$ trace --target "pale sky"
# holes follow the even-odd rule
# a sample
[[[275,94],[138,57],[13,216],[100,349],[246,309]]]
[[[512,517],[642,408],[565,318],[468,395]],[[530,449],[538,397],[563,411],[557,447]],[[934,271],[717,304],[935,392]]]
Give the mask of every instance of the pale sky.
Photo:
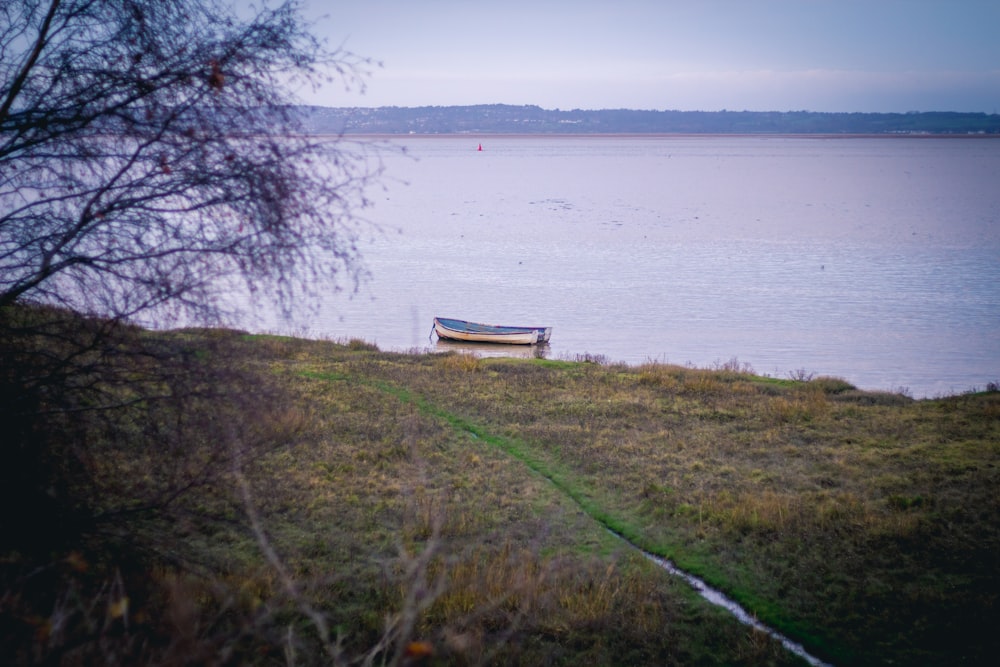
[[[317,33],[353,52],[382,62],[384,67],[373,70],[364,95],[331,85],[317,94],[302,94],[306,102],[332,106],[407,106],[493,104],[534,104],[549,109],[793,110],[882,112],[937,111],[1000,112],[1000,0],[306,0]]]

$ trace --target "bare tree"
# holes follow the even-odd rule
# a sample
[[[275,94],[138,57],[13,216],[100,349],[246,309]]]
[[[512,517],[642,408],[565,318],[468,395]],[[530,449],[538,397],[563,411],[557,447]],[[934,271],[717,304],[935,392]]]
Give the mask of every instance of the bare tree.
[[[297,1],[239,14],[224,0],[0,0],[0,418],[9,431],[1,450],[4,488],[21,497],[44,497],[57,461],[62,460],[71,430],[54,417],[121,408],[124,395],[134,402],[183,391],[174,380],[185,375],[183,353],[160,342],[153,349],[124,325],[141,314],[149,321],[171,323],[181,313],[192,321],[213,322],[220,313],[219,296],[237,280],[288,305],[304,286],[322,283],[324,290],[363,276],[357,249],[357,210],[366,205],[364,188],[378,173],[363,153],[334,138],[317,138],[299,130],[291,89],[337,79],[349,86],[362,87],[370,62],[340,50],[330,50],[309,32]],[[84,320],[66,315],[66,311],[100,317]],[[45,453],[60,439],[59,456]],[[84,443],[68,451],[86,451]]]
[[[232,424],[252,433],[243,456],[284,443],[273,388],[248,387],[242,360],[171,335],[150,337],[128,324],[139,318],[169,325],[181,313],[194,322],[215,322],[224,309],[221,296],[239,282],[287,307],[312,284],[327,290],[355,284],[365,274],[356,245],[363,230],[357,212],[367,205],[365,190],[380,171],[361,145],[302,132],[293,91],[333,81],[361,89],[372,62],[324,44],[311,33],[298,0],[238,12],[225,0],[0,0],[0,426],[0,553],[0,602],[29,618],[61,595],[57,586],[34,597],[17,592],[37,589],[34,572],[51,572],[50,554],[79,547],[75,537],[102,521],[127,537],[132,531],[123,523],[139,513],[173,507],[191,487],[213,484],[230,469],[227,450],[216,447]],[[152,486],[119,470],[142,464],[152,451],[159,467]]]
[[[361,230],[355,213],[367,204],[364,190],[378,172],[360,147],[352,148],[337,137],[322,138],[300,131],[292,90],[337,80],[349,87],[362,87],[371,62],[338,49],[331,50],[310,33],[298,0],[239,14],[226,0],[0,0],[0,420],[8,431],[0,450],[0,499],[33,498],[48,503],[56,477],[78,478],[95,440],[78,416],[113,410],[192,390],[180,380],[191,373],[187,352],[162,340],[152,344],[126,326],[141,313],[148,321],[171,323],[181,313],[191,321],[212,322],[220,315],[220,295],[237,280],[287,306],[309,284],[322,284],[324,291],[364,275],[355,243]],[[95,316],[84,320],[66,312]]]
[[[115,318],[130,318],[141,312],[186,313],[202,318],[217,315],[220,278],[238,277],[255,290],[266,286],[286,306],[301,287],[322,281],[325,289],[363,276],[357,250],[356,211],[367,204],[363,189],[375,174],[362,151],[299,132],[291,90],[333,78],[361,88],[370,62],[338,49],[329,50],[309,32],[296,0],[243,17],[221,0],[0,0],[0,307],[28,299]]]

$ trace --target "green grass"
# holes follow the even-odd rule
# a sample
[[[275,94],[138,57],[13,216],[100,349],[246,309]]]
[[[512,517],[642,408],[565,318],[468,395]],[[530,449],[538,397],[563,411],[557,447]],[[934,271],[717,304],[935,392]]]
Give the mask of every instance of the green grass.
[[[650,364],[638,367],[443,357],[405,360],[382,368],[385,377],[432,401],[454,427],[471,431],[544,476],[593,519],[651,551],[666,556],[724,590],[773,625],[805,641],[830,658],[855,663],[895,660],[910,663],[948,662],[959,652],[973,662],[988,659],[988,622],[994,604],[997,528],[998,396],[990,393],[927,401],[859,392],[840,380],[822,378],[808,382],[772,381],[729,370],[707,371]],[[972,504],[976,519],[961,518]]]
[[[608,529],[702,577],[770,624],[836,664],[985,664],[995,655],[1000,563],[1000,395],[994,392],[923,401],[859,391],[840,379],[781,380],[754,376],[734,362],[709,370],[650,363],[635,367],[582,361],[479,359],[464,354],[386,354],[367,344],[186,332],[201,365],[238,366],[246,374],[234,394],[251,395],[255,386],[270,387],[266,403],[197,404],[192,411],[240,422],[242,432],[263,442],[234,474],[222,469],[213,485],[180,495],[168,513],[137,515],[129,526],[137,570],[148,578],[135,588],[133,611],[144,618],[191,618],[187,640],[209,652],[227,651],[241,661],[268,662],[294,648],[301,662],[321,661],[322,637],[308,611],[317,611],[340,640],[338,660],[359,659],[386,640],[376,659],[393,663],[415,639],[432,648],[431,664],[798,664],[778,643],[733,621],[612,535]],[[92,434],[107,455],[92,470],[103,503],[115,507],[143,490],[138,473],[180,463],[158,450],[136,446],[145,428],[141,414],[129,414],[130,429]],[[96,566],[65,579],[91,581],[97,591],[114,557],[96,536],[83,557]],[[242,475],[267,541],[295,586],[293,596],[248,523],[248,506],[237,492]],[[177,622],[146,620],[145,631],[169,649],[186,637]],[[188,475],[220,445],[207,438],[191,444],[180,470]],[[179,599],[194,600],[183,615]]]

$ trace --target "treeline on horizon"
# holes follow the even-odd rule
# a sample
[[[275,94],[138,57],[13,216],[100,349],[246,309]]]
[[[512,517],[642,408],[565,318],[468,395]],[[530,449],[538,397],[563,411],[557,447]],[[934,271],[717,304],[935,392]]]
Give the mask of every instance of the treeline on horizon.
[[[371,134],[752,134],[1000,135],[1000,114],[952,112],[864,113],[793,111],[699,111],[611,109],[595,110],[551,110],[532,105],[489,104],[465,106],[384,107],[301,107],[307,128],[318,133]]]

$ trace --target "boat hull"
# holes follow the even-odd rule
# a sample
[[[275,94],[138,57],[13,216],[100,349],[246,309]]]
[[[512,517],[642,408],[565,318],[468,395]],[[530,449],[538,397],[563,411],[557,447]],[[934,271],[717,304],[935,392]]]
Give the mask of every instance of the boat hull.
[[[491,325],[446,318],[434,318],[434,329],[439,338],[462,341],[523,345],[532,345],[547,341],[551,334],[551,327],[526,327]]]

